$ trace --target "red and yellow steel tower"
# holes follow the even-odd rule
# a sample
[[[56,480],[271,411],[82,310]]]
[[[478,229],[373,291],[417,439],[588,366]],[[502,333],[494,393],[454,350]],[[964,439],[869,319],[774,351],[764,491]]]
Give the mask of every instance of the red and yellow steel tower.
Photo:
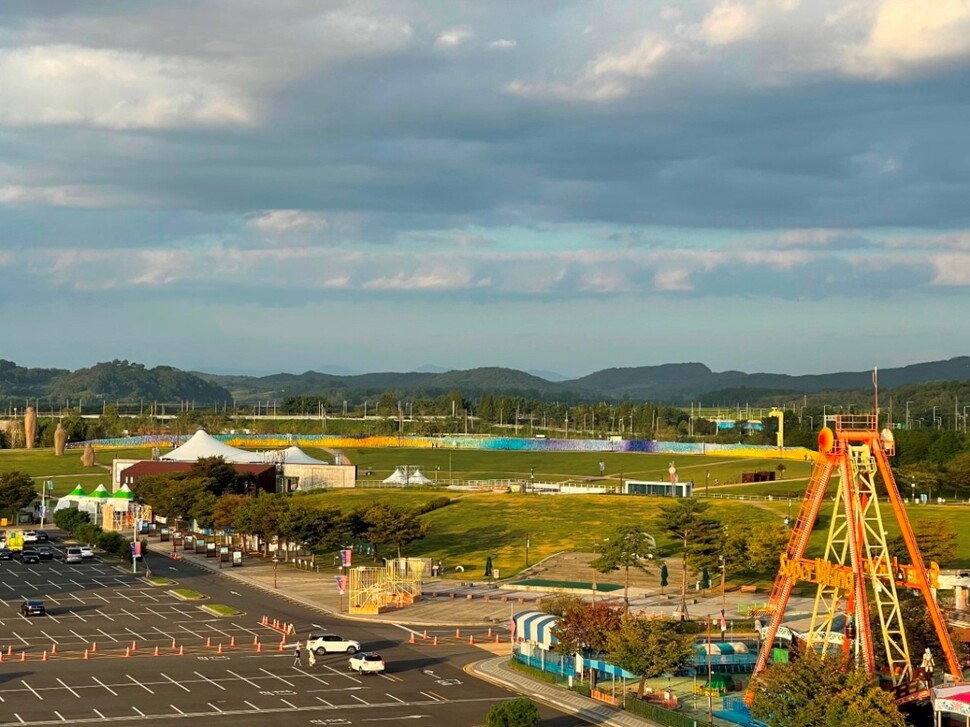
[[[794,585],[800,580],[818,584],[809,630],[805,633],[806,648],[852,655],[856,666],[891,687],[900,703],[925,696],[926,690],[915,688],[913,665],[899,606],[897,586],[912,589],[922,594],[946,658],[946,668],[958,681],[963,674],[934,594],[938,567],[924,564],[888,461],[896,450],[891,430],[878,430],[877,414],[834,416],[834,429],[826,426],[819,433],[819,448],[810,479],[764,613],[770,620],[754,670],[754,677],[764,670]],[[824,555],[820,558],[806,559],[808,542],[835,473],[839,474]],[[880,498],[886,501],[902,535],[911,565],[898,564],[888,549]],[[752,702],[757,681],[753,677],[745,701]],[[835,621],[838,614],[843,616],[840,625]]]

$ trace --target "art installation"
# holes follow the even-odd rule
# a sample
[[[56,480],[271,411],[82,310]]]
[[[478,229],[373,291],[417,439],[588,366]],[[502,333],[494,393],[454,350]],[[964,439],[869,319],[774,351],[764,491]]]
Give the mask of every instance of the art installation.
[[[37,417],[35,409],[31,406],[28,406],[25,411],[24,424],[26,449],[33,449],[36,440],[37,430]]]
[[[95,464],[95,454],[93,446],[88,442],[84,447],[83,453],[81,457],[81,462],[84,467],[93,467]]]
[[[58,422],[54,435],[54,448],[55,456],[63,456],[67,440],[67,433],[60,422]]]

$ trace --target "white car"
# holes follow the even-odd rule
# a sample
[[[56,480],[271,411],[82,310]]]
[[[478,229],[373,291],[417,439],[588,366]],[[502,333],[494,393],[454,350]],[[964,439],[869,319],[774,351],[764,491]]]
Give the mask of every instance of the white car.
[[[322,656],[328,653],[346,653],[352,655],[360,651],[361,646],[358,641],[344,639],[336,634],[324,634],[316,635],[310,634],[307,639],[306,643],[306,647],[308,651],[312,650],[317,656]]]
[[[66,548],[62,557],[63,561],[66,563],[80,563],[82,559],[81,549],[74,546]]]
[[[380,654],[373,652],[362,652],[352,656],[349,660],[349,667],[351,671],[355,671],[359,673],[383,673],[385,670],[385,663]]]
[[[81,545],[80,548],[81,557],[84,559],[89,559],[94,558],[95,555],[92,546],[88,545]]]
[[[36,532],[37,531],[30,530],[23,532],[23,543],[38,543],[38,536]]]

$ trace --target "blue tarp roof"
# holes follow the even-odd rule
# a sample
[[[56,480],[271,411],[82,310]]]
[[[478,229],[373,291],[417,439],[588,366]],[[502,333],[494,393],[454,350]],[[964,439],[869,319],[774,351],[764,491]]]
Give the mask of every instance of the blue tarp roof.
[[[557,617],[540,611],[527,611],[514,615],[516,637],[528,642],[533,642],[546,650],[558,641],[552,632],[558,621]]]

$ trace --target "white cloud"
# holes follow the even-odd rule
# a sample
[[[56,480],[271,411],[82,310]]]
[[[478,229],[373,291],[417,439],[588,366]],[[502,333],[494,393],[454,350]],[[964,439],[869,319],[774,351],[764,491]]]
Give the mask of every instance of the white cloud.
[[[246,124],[253,122],[254,112],[248,101],[237,94],[204,64],[188,58],[153,56],[124,51],[86,48],[74,45],[48,45],[0,50],[0,85],[4,90],[4,100],[0,110],[0,125],[55,124],[87,125],[117,129],[155,129],[203,125]]]
[[[64,185],[42,186],[14,185],[0,186],[0,205],[18,206],[33,205],[43,205],[59,207],[88,207],[95,208],[111,206],[119,201],[117,197],[106,195],[92,188],[81,186]]]
[[[930,257],[936,273],[931,284],[939,286],[970,286],[970,254],[947,254]]]
[[[758,21],[751,7],[726,0],[717,5],[703,20],[700,30],[700,35],[703,40],[710,45],[728,45],[750,38],[758,28]]]
[[[320,214],[291,209],[268,210],[246,221],[246,226],[267,234],[274,234],[296,232],[314,232],[326,229],[329,225],[328,220]]]
[[[474,33],[469,28],[453,28],[443,31],[436,39],[434,44],[438,47],[447,48],[456,47],[464,43],[474,37]]]
[[[870,33],[864,44],[853,47],[847,58],[847,70],[861,76],[890,77],[905,75],[924,66],[959,58],[970,58],[970,4],[965,0],[882,0]]]
[[[694,285],[690,280],[690,270],[675,267],[662,270],[657,272],[654,277],[653,282],[655,290],[668,292],[685,291],[689,291],[694,289]]]
[[[503,39],[500,39],[493,41],[489,44],[491,48],[496,49],[512,49],[517,47],[517,42],[513,40]]]

